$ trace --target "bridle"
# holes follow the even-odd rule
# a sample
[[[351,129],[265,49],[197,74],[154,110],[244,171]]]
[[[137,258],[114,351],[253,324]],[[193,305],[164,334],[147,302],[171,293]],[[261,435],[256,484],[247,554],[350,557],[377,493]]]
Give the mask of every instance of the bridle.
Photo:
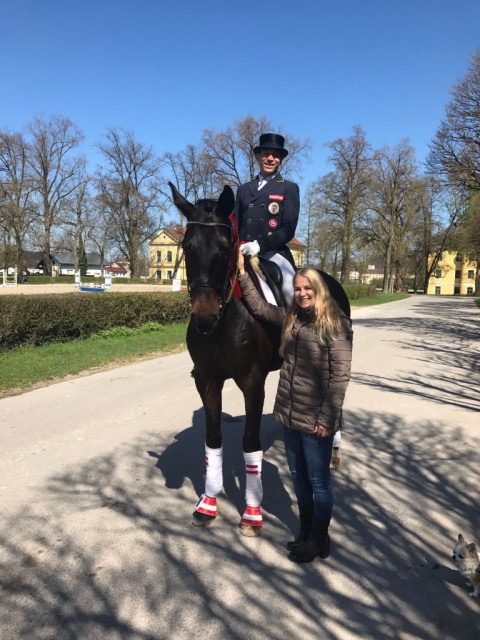
[[[226,305],[231,299],[235,288],[237,272],[238,230],[234,214],[229,215],[229,224],[220,222],[211,222],[189,221],[186,226],[195,225],[206,227],[224,227],[228,229],[230,233],[230,241],[233,246],[229,266],[222,283],[216,282],[208,278],[198,277],[188,282],[188,290],[191,301],[193,291],[200,288],[207,288],[214,289],[217,293],[220,311],[220,317],[222,316]]]

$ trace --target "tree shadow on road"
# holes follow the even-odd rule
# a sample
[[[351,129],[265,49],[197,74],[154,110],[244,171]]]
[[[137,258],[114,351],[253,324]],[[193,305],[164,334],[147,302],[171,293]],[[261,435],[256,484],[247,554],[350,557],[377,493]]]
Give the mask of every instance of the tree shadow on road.
[[[243,420],[224,415],[225,490],[220,499],[220,516],[211,528],[202,531],[189,524],[196,496],[203,491],[203,417],[198,411],[171,442],[155,427],[146,435],[82,465],[73,465],[38,491],[38,501],[1,524],[0,617],[3,638],[108,639],[187,638],[194,637],[242,639],[253,638],[370,638],[477,639],[479,600],[472,599],[449,558],[454,541],[460,530],[470,539],[480,528],[477,505],[479,453],[460,428],[453,433],[449,425],[425,420],[408,425],[396,414],[365,411],[350,413],[346,442],[342,450],[342,464],[335,476],[337,501],[332,529],[333,546],[331,559],[298,566],[287,560],[284,545],[296,523],[280,430],[268,415],[263,424],[265,530],[260,539],[244,539],[237,532],[244,497],[242,444]]]

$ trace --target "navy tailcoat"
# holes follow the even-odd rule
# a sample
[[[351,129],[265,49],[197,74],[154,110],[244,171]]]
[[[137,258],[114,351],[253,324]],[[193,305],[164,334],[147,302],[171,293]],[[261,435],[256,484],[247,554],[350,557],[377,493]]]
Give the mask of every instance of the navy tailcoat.
[[[263,186],[261,190],[258,190],[258,178],[240,186],[237,191],[234,210],[239,232],[240,241],[250,242],[257,240],[260,247],[260,255],[278,253],[282,255],[295,267],[294,261],[291,253],[286,244],[293,239],[298,221],[300,204],[299,188],[296,183],[286,180],[278,174]]]

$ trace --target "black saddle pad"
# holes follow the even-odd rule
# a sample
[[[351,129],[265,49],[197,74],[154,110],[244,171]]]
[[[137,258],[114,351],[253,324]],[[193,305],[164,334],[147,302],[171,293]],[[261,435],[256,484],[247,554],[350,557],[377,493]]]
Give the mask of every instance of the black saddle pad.
[[[282,273],[279,267],[276,263],[260,258],[259,261],[261,270],[265,277],[266,284],[270,287],[276,303],[280,307],[285,307],[287,306],[284,299],[282,291],[282,284],[283,282]],[[263,297],[265,297],[259,281],[260,276],[255,272],[250,263],[248,266],[251,277],[254,272],[254,276],[252,279],[257,289]]]

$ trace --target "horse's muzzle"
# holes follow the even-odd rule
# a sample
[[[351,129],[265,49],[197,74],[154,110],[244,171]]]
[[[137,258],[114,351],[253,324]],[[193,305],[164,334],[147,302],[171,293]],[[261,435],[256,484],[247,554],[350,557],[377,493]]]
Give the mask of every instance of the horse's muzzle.
[[[214,332],[219,322],[221,315],[221,307],[217,292],[210,288],[201,288],[191,293],[192,297],[191,320],[196,330],[203,335],[208,335]]]
[[[192,313],[191,317],[192,323],[197,332],[203,335],[209,335],[213,333],[218,325],[219,319],[219,315],[214,314],[206,315],[201,315]]]

